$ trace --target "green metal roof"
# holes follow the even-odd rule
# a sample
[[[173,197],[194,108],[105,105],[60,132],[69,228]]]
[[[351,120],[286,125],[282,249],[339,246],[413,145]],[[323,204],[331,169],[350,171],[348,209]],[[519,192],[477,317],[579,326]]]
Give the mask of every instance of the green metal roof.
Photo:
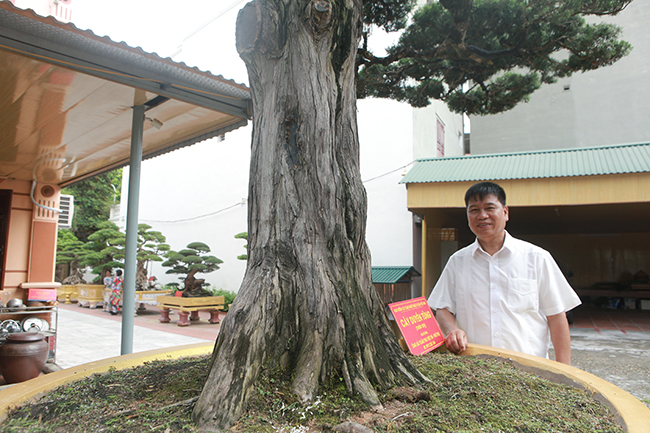
[[[410,171],[406,174],[400,183],[460,182],[468,181],[519,179],[565,177],[650,172],[650,143],[622,145],[527,152],[477,155],[443,158],[422,159],[417,161]]]
[[[372,267],[372,282],[379,284],[394,284],[401,280],[405,279],[406,275],[408,280],[413,276],[420,276],[420,274],[413,266],[397,266],[393,267],[383,266],[378,267]]]

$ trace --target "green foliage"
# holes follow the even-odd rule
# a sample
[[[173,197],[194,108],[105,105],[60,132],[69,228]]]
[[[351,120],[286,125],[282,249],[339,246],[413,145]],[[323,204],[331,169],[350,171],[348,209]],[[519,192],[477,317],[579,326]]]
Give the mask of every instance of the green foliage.
[[[454,112],[481,115],[505,111],[524,101],[544,83],[552,83],[560,78],[610,65],[629,53],[632,45],[618,39],[622,30],[614,25],[602,23],[588,24],[583,17],[590,15],[615,15],[626,7],[632,0],[555,1],[545,0],[441,0],[421,8],[413,14],[412,21],[401,36],[398,43],[388,49],[387,57],[376,57],[368,50],[365,41],[358,53],[358,97],[384,97],[406,102],[416,107],[425,107],[434,99],[443,100]],[[363,3],[367,23],[373,23],[390,30],[392,26],[385,20],[393,20],[397,29],[403,24],[403,11],[409,10],[408,1],[375,0]],[[386,11],[396,3],[400,3],[393,16]],[[369,10],[381,10],[377,14]]]
[[[208,289],[211,293],[212,296],[224,296],[224,302],[225,306],[223,311],[228,311],[230,306],[233,302],[236,296],[235,292],[222,289]]]
[[[121,232],[115,224],[109,221],[98,224],[98,230],[90,235],[87,242],[79,253],[82,264],[91,267],[93,273],[101,276],[104,270],[123,267],[125,255],[126,235]],[[150,226],[146,224],[138,224],[138,231],[137,250],[136,254],[138,273],[143,274],[139,277],[146,279],[146,266],[148,262],[155,261],[159,262],[163,261],[161,256],[171,248],[165,242],[165,237],[160,231],[152,231]]]
[[[184,249],[177,252],[170,249],[164,256],[168,259],[161,266],[170,268],[165,274],[176,274],[181,275],[179,278],[182,282],[188,274],[192,271],[205,274],[213,272],[219,269],[219,264],[223,263],[223,261],[214,256],[208,254],[211,250],[206,244],[199,242],[192,242]]]
[[[57,243],[56,264],[67,264],[69,265],[78,260],[85,254],[84,243],[77,239],[77,237],[68,229],[58,230],[57,237]]]
[[[163,290],[167,290],[171,291],[171,296],[174,296],[177,291],[181,290],[180,284],[176,282],[170,282],[172,283],[168,283],[163,286]]]
[[[406,26],[408,19],[408,15],[416,4],[418,0],[376,0],[372,1],[363,1],[364,23],[368,25],[375,25],[384,29],[389,32],[402,29]]]
[[[77,239],[77,237],[68,229],[58,230],[57,237],[56,265],[66,265],[67,269],[66,274],[69,275],[75,273],[81,265],[81,261],[86,253],[83,242]]]
[[[234,236],[236,239],[242,239],[247,240],[248,238],[248,233],[246,232],[242,232],[237,234]],[[248,255],[247,254],[244,254],[237,256],[237,259],[240,260],[246,260],[248,259]],[[247,244],[243,246],[247,251],[248,246]]]
[[[140,290],[146,289],[147,285],[147,279],[149,272],[149,265],[151,261],[162,262],[163,260],[162,255],[170,250],[170,246],[166,243],[166,238],[161,232],[149,230],[153,227],[146,224],[138,224],[138,235],[136,251],[137,268],[136,271],[136,287]],[[125,250],[125,243],[120,246]]]
[[[146,224],[138,224],[137,257],[138,265],[153,261],[162,262],[164,253],[170,250],[170,246],[166,242],[166,237],[159,231],[154,231],[150,230],[152,227]]]
[[[124,256],[125,234],[120,232],[117,226],[108,220],[98,224],[98,230],[88,236],[88,242],[84,245],[85,253],[82,260],[83,264],[91,267],[94,274],[101,276],[104,270],[111,270],[117,268],[123,267]]]
[[[101,174],[74,184],[61,190],[63,194],[70,194],[74,196],[75,209],[73,218],[72,231],[75,236],[83,242],[87,242],[90,235],[98,230],[101,223],[109,219],[110,213],[110,209],[114,202],[119,202],[122,178],[122,169],[118,169],[113,171]]]

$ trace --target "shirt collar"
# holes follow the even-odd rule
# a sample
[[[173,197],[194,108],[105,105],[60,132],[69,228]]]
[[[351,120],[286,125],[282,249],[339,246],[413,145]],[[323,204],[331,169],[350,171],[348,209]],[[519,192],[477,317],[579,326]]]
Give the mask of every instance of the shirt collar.
[[[514,250],[515,246],[514,238],[506,231],[504,231],[505,233],[504,243],[502,247],[495,255],[499,253],[504,250],[507,250],[511,252]],[[476,254],[479,250],[485,254],[487,254],[482,248],[477,238],[476,237],[474,243],[469,246],[472,255]]]
[[[504,242],[503,246],[501,250],[506,249],[510,251],[511,252],[513,252],[516,246],[516,244],[513,237],[506,231],[505,230],[505,235]]]

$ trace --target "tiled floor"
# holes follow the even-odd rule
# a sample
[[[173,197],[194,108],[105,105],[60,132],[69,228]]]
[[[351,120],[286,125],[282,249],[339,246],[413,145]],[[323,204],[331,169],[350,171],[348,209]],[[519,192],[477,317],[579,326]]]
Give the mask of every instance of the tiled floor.
[[[192,321],[190,326],[184,327],[177,326],[178,315],[175,311],[170,312],[171,323],[160,323],[160,308],[156,306],[145,305],[145,311],[140,310],[134,320],[134,325],[152,330],[207,340],[215,341],[220,328],[218,324],[209,324],[210,313],[203,311],[199,312],[200,320],[196,321]],[[113,316],[106,312],[100,307],[93,309],[86,307],[78,307],[76,303],[71,304],[59,304],[59,310],[65,310],[73,312],[81,313],[101,319],[111,320],[118,323],[122,322],[122,314]]]
[[[595,329],[596,331],[605,330],[618,330],[624,333],[635,331],[650,332],[650,310],[632,309],[628,310],[620,309],[610,309],[588,305],[582,305],[573,311],[573,323],[571,327]]]

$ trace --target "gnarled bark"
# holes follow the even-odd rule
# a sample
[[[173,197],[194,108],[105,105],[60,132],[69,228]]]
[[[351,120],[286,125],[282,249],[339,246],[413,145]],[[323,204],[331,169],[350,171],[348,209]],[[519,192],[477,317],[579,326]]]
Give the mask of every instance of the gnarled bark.
[[[248,225],[249,256],[245,278],[216,341],[211,371],[193,415],[202,430],[220,431],[238,419],[262,368],[285,367],[294,371],[293,391],[305,402],[317,396],[319,383],[334,374],[344,378],[350,391],[359,393],[370,404],[380,406],[376,391],[399,383],[425,380],[406,358],[388,324],[382,303],[372,285],[369,252],[365,241],[366,197],[359,172],[359,150],[356,119],[355,57],[361,30],[361,0],[254,0],[240,11],[237,28],[237,47],[248,68],[254,106]]]

